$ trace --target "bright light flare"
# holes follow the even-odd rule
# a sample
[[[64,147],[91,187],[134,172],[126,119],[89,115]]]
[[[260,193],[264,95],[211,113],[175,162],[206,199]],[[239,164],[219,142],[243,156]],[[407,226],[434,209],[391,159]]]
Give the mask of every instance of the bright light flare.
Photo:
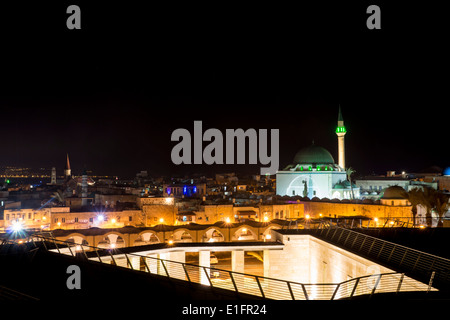
[[[23,230],[23,225],[21,223],[17,222],[13,222],[12,227],[11,225],[11,230],[14,232],[19,232]]]

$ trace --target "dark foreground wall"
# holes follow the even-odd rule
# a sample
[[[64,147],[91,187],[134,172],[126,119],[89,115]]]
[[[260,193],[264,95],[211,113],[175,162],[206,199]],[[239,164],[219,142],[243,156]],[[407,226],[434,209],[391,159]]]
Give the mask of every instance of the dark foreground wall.
[[[92,303],[117,301],[131,303],[157,301],[165,301],[213,300],[255,299],[255,297],[246,295],[238,295],[234,292],[188,282],[131,270],[114,266],[58,254],[41,250],[29,251],[23,248],[12,248],[7,255],[0,255],[0,285],[13,289],[32,296],[44,301],[76,301]],[[66,281],[72,275],[66,271],[70,265],[76,265],[80,267],[81,273],[81,289],[68,289]]]

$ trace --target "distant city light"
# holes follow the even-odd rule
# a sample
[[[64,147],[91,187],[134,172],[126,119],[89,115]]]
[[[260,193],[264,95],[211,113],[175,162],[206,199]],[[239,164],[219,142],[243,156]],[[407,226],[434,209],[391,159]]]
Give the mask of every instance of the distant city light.
[[[104,216],[102,215],[98,215],[97,218],[97,220],[101,222],[104,221]]]
[[[310,215],[308,213],[305,217],[305,219],[310,219]]]
[[[13,222],[12,227],[11,225],[11,230],[14,232],[19,232],[23,230],[23,225],[21,223],[17,222]]]
[[[116,223],[116,219],[114,217],[111,221],[113,224]]]
[[[173,240],[169,240],[168,243],[170,245],[174,244],[173,243]]]
[[[272,239],[271,238],[271,234],[268,234],[264,237],[268,240]]]

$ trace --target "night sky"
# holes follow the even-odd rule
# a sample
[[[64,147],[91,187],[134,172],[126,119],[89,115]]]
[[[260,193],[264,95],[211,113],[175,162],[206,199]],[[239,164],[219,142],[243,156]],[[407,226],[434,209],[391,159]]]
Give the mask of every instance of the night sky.
[[[450,165],[448,147],[448,58],[444,58],[446,40],[439,8],[378,2],[382,11],[382,30],[368,30],[365,24],[367,3],[356,2],[295,7],[255,4],[245,8],[241,5],[191,6],[172,4],[162,7],[142,7],[138,2],[106,3],[95,6],[86,2],[78,2],[82,13],[82,30],[67,30],[65,10],[70,3],[5,5],[0,27],[2,38],[2,83],[0,88],[1,144],[0,166],[56,167],[62,173],[66,152],[70,155],[73,173],[80,174],[84,166],[96,174],[133,176],[142,169],[155,176],[197,173],[209,174],[232,171],[255,174],[262,165],[218,166],[184,165],[176,166],[171,163],[170,152],[175,143],[170,140],[171,132],[180,127],[193,132],[193,120],[203,120],[203,128],[280,129],[280,169],[290,163],[298,150],[314,142],[330,151],[337,162],[337,138],[334,132],[340,103],[346,127],[346,163],[362,174],[383,173],[387,170],[417,171],[433,165],[445,167]]]

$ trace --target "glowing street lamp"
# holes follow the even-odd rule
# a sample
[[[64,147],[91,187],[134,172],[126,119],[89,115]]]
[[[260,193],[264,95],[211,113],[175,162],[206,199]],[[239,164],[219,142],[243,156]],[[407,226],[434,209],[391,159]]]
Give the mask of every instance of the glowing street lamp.
[[[14,221],[12,224],[11,228],[13,232],[19,232],[23,230],[23,225],[21,223]]]
[[[225,221],[228,225],[231,221],[229,217],[227,217]]]
[[[163,217],[162,219],[161,217],[159,220],[160,223],[163,223],[164,221]]]

